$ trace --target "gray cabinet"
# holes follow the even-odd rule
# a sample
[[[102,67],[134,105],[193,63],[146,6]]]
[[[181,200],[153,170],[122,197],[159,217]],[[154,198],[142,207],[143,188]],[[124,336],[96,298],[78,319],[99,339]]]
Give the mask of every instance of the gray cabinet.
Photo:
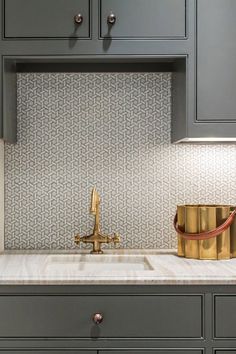
[[[125,0],[100,0],[101,8],[101,37],[122,38],[181,38],[185,38],[186,34],[186,0]],[[111,25],[107,20],[108,16],[112,13],[116,16],[116,22]]]
[[[202,321],[203,300],[201,295],[193,295],[131,296],[125,295],[121,296],[109,295],[105,295],[97,297],[93,296],[46,296],[48,295],[40,296],[26,295],[28,296],[0,296],[0,312],[1,316],[0,327],[0,337],[39,337],[90,338],[94,336],[101,338],[201,338],[203,334]],[[93,322],[93,315],[100,312],[104,317],[103,321],[99,327]]]
[[[68,350],[64,349],[56,350],[29,350],[25,351],[19,350],[5,350],[0,349],[0,354],[40,354],[97,354],[97,351],[95,350],[93,351],[89,350]],[[197,352],[196,354],[198,354]]]
[[[9,0],[5,0],[4,16],[5,20],[5,38],[88,38],[90,35],[90,0]],[[76,15],[81,15],[79,20],[78,23],[74,20]]]
[[[0,137],[9,142],[16,142],[16,74],[22,62],[25,68],[32,63],[38,65],[47,63],[51,68],[56,63],[54,71],[59,66],[63,72],[62,64],[75,64],[80,72],[80,63],[87,65],[87,70],[94,70],[94,64],[104,62],[126,63],[131,64],[138,61],[139,71],[142,71],[141,64],[152,71],[164,70],[173,71],[172,110],[172,142],[204,140],[210,139],[223,140],[236,140],[236,23],[236,0],[91,0],[0,0],[2,26],[0,26],[0,78],[2,82],[0,96]],[[114,24],[108,24],[108,17],[111,13],[117,17]],[[76,23],[74,17],[79,14],[84,18],[80,24]]]
[[[235,354],[236,352],[236,347],[235,349],[231,348],[232,349],[226,350],[227,349],[216,350],[215,349],[214,354]]]
[[[183,115],[183,119],[179,113],[176,117],[173,111],[172,134],[172,142],[185,141],[236,141],[236,39],[236,4],[235,0],[196,0],[195,19],[196,23],[195,44],[195,60],[192,61],[191,57],[187,58],[186,105],[186,110]]]
[[[236,16],[236,4],[235,0],[198,0],[197,13],[198,24],[197,43],[197,121],[222,122],[228,122],[233,121],[236,123],[236,41],[236,24],[235,20]]]
[[[235,354],[236,342],[235,329],[236,295],[236,286],[213,285],[211,286],[177,285],[70,285],[0,285],[0,354],[147,354]],[[94,313],[102,313],[103,319],[97,325],[94,321]]]
[[[137,352],[137,350],[131,350],[109,351],[99,351],[99,354],[203,354],[203,352],[204,351],[195,349],[195,350],[186,349],[178,350],[180,349],[164,350],[160,350],[156,349],[158,350],[147,351],[149,350],[142,351],[142,350]],[[224,354],[226,353],[221,353]],[[219,352],[218,354],[220,354]]]
[[[215,338],[232,338],[236,339],[236,295],[228,296],[216,295],[214,298],[214,326],[215,332],[214,334]]]
[[[196,121],[192,127],[192,136],[201,137],[223,138],[230,139],[236,138],[236,39],[236,24],[235,20],[236,16],[236,2],[233,0],[197,0],[197,29],[196,78]]]

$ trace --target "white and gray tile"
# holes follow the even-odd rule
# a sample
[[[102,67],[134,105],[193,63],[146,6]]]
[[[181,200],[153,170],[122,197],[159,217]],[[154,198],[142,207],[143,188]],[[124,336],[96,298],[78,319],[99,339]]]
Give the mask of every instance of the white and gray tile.
[[[171,248],[176,246],[176,239],[172,224],[176,205],[182,203],[236,203],[236,145],[170,145],[171,113],[171,73],[19,73],[18,78],[18,141],[16,145],[5,144],[5,249],[74,249],[73,236],[78,232],[83,235],[91,230],[93,217],[88,214],[91,188],[95,185],[102,197],[102,230],[107,233],[119,232],[122,239],[121,246],[125,248]]]

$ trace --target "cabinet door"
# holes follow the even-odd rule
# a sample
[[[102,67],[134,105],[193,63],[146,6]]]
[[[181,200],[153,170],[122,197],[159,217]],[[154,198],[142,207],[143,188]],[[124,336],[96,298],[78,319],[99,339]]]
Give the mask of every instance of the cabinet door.
[[[184,38],[186,34],[186,0],[118,0],[101,0],[101,37],[124,38],[149,38],[153,37],[162,38]],[[116,17],[116,21],[113,25],[109,25],[107,18],[112,12]]]
[[[236,325],[235,327],[236,321],[236,296],[234,295],[216,295],[214,298],[214,326],[215,332],[214,334],[216,338],[220,338],[227,339],[229,338],[236,339]]]
[[[89,25],[90,19],[89,0],[5,0],[5,38],[85,38],[89,38]],[[81,23],[77,23],[75,20],[75,16],[79,14],[81,15],[80,19]]]
[[[222,122],[226,123],[221,128],[222,137],[229,135],[229,129],[232,129],[232,124],[227,126],[227,122],[236,122],[236,19],[236,0],[197,0],[197,120],[204,122]]]

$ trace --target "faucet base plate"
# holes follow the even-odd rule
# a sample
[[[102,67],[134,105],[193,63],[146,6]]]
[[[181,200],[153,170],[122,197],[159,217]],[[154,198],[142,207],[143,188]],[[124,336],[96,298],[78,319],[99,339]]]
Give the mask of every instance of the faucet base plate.
[[[95,251],[93,250],[89,253],[92,254],[102,254],[105,253],[101,250]]]

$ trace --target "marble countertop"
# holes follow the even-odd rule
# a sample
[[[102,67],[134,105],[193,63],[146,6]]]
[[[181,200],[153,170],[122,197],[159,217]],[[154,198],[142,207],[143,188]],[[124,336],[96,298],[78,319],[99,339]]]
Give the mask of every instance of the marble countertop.
[[[51,285],[60,284],[85,284],[89,285],[108,284],[122,284],[165,285],[212,284],[236,284],[236,259],[217,261],[205,261],[185,259],[177,257],[176,252],[172,250],[115,250],[111,251],[107,250],[105,255],[91,255],[92,259],[107,265],[106,270],[81,270],[78,264],[84,261],[86,252],[47,253],[41,252],[7,252],[0,255],[0,285],[27,284]],[[113,270],[110,261],[114,256],[118,260],[126,256],[134,262],[138,262],[142,258],[149,264],[151,269],[145,270],[118,270]],[[70,266],[63,263],[66,258],[71,260]],[[60,261],[60,266],[58,266],[58,261]]]

